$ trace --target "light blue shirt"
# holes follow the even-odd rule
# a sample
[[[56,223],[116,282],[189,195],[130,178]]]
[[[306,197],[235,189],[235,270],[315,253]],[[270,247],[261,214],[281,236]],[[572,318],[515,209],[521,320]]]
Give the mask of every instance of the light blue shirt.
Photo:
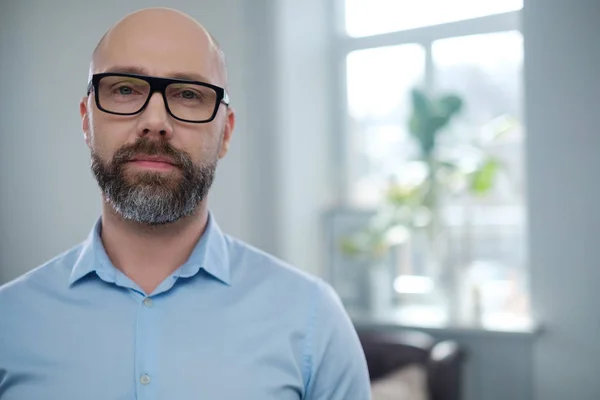
[[[0,400],[6,400],[298,400],[362,400],[370,398],[369,379],[364,355],[354,329],[337,296],[325,282],[301,272],[266,254],[223,233],[210,215],[207,229],[186,263],[170,276],[149,296],[111,263],[103,247],[100,219],[85,242],[0,288]]]

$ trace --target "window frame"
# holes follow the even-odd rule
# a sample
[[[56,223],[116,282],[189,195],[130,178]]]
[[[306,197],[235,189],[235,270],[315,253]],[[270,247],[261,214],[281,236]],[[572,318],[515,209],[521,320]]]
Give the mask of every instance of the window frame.
[[[362,37],[352,37],[346,34],[345,27],[345,0],[334,0],[332,14],[332,30],[330,60],[331,75],[333,84],[332,103],[333,151],[332,157],[334,182],[338,203],[345,205],[350,205],[350,185],[347,166],[349,153],[347,133],[349,129],[348,118],[346,60],[347,55],[354,51],[374,48],[410,44],[420,44],[425,50],[426,55],[425,64],[425,90],[432,90],[434,86],[434,64],[432,54],[432,45],[437,40],[470,35],[497,33],[511,31],[518,31],[522,33],[521,22],[522,9],[504,13],[458,21]]]

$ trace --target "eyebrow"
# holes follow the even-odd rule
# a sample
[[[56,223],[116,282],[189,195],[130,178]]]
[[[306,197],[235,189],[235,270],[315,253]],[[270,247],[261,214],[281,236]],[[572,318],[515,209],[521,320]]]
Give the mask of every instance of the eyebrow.
[[[197,81],[209,83],[211,82],[208,79],[202,75],[197,73],[187,72],[174,72],[172,73],[167,73],[164,77],[168,78],[185,80],[192,81]],[[116,66],[107,68],[105,72],[120,73],[128,73],[148,76],[150,75],[147,69],[143,67],[137,66]]]

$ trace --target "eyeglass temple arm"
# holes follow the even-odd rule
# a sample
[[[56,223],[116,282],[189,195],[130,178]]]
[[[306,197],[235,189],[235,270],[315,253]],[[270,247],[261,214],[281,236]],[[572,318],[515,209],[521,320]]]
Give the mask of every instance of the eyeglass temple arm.
[[[221,104],[222,103],[228,107],[230,104],[230,99],[228,93],[225,91],[224,90],[223,99],[221,100]]]

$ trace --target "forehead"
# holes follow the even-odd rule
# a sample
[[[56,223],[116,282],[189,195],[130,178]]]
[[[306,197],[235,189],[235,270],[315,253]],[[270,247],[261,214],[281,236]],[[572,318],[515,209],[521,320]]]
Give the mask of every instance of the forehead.
[[[148,75],[161,76],[185,75],[200,77],[205,81],[216,84],[222,84],[218,70],[217,53],[211,39],[201,27],[188,24],[172,25],[167,28],[144,24],[126,24],[116,27],[106,35],[93,61],[93,73],[109,72],[126,69],[137,69],[145,71]]]

